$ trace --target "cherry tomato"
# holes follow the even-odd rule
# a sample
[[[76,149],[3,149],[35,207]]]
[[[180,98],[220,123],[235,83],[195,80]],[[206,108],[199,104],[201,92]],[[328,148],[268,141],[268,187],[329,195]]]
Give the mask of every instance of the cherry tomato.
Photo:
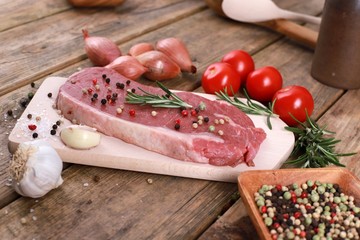
[[[232,68],[230,64],[221,62],[217,62],[219,63],[214,63],[208,66],[202,76],[202,87],[206,93],[214,94],[216,92],[224,91],[225,87],[228,95],[232,96],[239,91],[241,83],[240,77],[238,73]]]
[[[260,68],[248,74],[245,87],[246,87],[247,92],[252,99],[262,102],[266,102],[271,101],[274,95],[278,90],[282,88],[283,80],[281,75],[279,71],[275,68],[271,66],[265,66],[267,67]]]
[[[274,113],[279,115],[280,119],[282,119],[286,124],[290,126],[294,126],[298,124],[291,116],[291,115],[301,122],[304,122],[306,119],[306,114],[311,117],[314,107],[314,101],[312,96],[310,92],[306,88],[299,86],[294,85],[283,88],[276,92],[273,98],[274,104]]]
[[[233,67],[240,75],[242,83],[244,84],[246,80],[247,76],[250,72],[254,71],[255,67],[254,61],[250,54],[242,50],[234,50],[230,52],[226,54],[225,54],[221,60],[221,62],[225,62],[228,63],[233,66]]]

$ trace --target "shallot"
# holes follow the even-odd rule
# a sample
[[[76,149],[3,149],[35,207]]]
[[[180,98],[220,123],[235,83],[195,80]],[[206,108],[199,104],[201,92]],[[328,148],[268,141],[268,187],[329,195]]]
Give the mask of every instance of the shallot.
[[[141,64],[136,58],[132,56],[125,55],[117,58],[114,61],[104,67],[113,69],[121,74],[127,78],[131,79],[132,80],[136,80],[143,74],[149,70]]]
[[[164,53],[165,54],[176,63],[178,64],[182,71],[186,72],[195,73],[196,73],[197,69],[193,64],[188,51],[185,45],[181,40],[177,38],[171,37],[172,38],[167,38],[159,40],[156,44],[155,49]]]
[[[83,29],[82,31],[85,42],[85,50],[87,54],[88,57],[93,64],[97,66],[105,66],[110,63],[118,57],[122,55],[121,51],[120,50],[116,44],[111,40],[107,38],[103,37],[93,36],[90,37],[87,30]]]
[[[134,45],[129,49],[129,53],[128,54],[135,57],[145,52],[154,50],[154,46],[150,43],[144,42],[143,43],[139,43]]]
[[[139,55],[136,57],[141,64],[149,69],[149,71],[145,73],[144,74],[145,77],[151,80],[158,81],[160,81],[177,77],[181,74],[181,70],[179,66],[167,56],[163,53],[159,51],[153,50],[154,51],[149,51]]]

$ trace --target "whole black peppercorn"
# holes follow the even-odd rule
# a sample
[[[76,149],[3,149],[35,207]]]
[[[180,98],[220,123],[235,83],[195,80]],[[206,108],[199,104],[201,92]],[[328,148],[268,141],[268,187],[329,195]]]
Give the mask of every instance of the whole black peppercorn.
[[[56,125],[60,126],[61,122],[58,120],[57,122],[56,120]]]
[[[33,89],[35,87],[35,83],[34,82],[30,82],[32,83],[30,84]]]
[[[178,130],[180,129],[180,124],[178,123],[176,123],[174,127],[177,131]]]
[[[97,93],[94,93],[93,96],[94,99],[97,99],[98,95]]]
[[[13,111],[11,109],[7,111],[7,115],[12,116],[13,115]]]
[[[28,103],[28,99],[26,98],[21,98],[19,103],[20,103],[21,106],[25,108],[27,107]]]
[[[101,104],[105,105],[107,101],[106,99],[102,99],[101,102]]]
[[[130,85],[130,82],[132,81],[128,80],[126,82],[127,85]]]
[[[102,78],[104,79],[108,76],[106,74],[102,74]]]
[[[110,78],[106,78],[105,82],[108,84],[110,83]]]
[[[207,122],[205,123],[209,122],[209,117],[204,117],[204,122]]]
[[[51,92],[46,95],[50,98],[52,97],[52,93]]]
[[[28,114],[27,117],[28,119],[32,119],[32,114]]]
[[[33,139],[34,138],[37,138],[38,136],[38,132],[37,134],[36,132],[32,134]]]
[[[54,124],[52,127],[52,129],[56,130],[58,127],[58,125]]]
[[[51,135],[55,135],[56,134],[56,130],[52,129],[50,132]]]
[[[33,98],[34,94],[34,93],[30,92],[29,94],[28,92],[28,99],[32,100],[31,99]]]

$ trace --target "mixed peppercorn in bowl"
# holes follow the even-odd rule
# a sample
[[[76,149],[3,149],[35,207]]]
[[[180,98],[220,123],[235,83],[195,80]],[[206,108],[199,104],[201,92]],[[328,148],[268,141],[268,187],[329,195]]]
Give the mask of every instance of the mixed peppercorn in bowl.
[[[343,168],[324,168],[322,169],[288,169],[270,170],[248,171],[241,174],[238,179],[239,192],[242,198],[261,239],[309,239],[313,240],[322,239],[359,239],[360,235],[360,180],[349,171]]]

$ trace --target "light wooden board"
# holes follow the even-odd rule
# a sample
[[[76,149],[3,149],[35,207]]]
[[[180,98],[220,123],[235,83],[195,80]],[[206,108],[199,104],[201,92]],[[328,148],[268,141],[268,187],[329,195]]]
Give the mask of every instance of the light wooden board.
[[[54,104],[59,87],[66,81],[66,78],[54,77],[50,77],[45,80],[20,118],[9,136],[9,148],[10,152],[14,152],[19,143],[33,140],[32,135],[32,131],[27,128],[29,124],[36,123],[39,137],[47,140],[57,151],[64,162],[127,170],[153,173],[209,180],[231,182],[236,182],[238,177],[241,172],[249,170],[257,170],[276,169],[280,167],[290,154],[294,144],[294,135],[290,132],[283,129],[285,125],[280,119],[272,118],[273,129],[270,131],[266,125],[266,117],[250,115],[255,125],[264,129],[267,134],[267,138],[262,144],[256,158],[254,159],[255,167],[249,167],[242,163],[236,167],[220,167],[207,164],[192,163],[174,159],[144,149],[124,142],[115,138],[102,135],[101,142],[97,147],[89,150],[77,150],[69,148],[62,143],[59,137],[59,133],[61,129],[72,124],[67,120],[63,118],[64,122],[57,131],[55,136],[50,135],[51,126],[61,117],[54,108]],[[216,97],[212,95],[201,94],[203,96],[210,98]],[[53,93],[51,99],[47,96],[49,92]],[[36,122],[36,116],[40,116],[41,120]],[[30,120],[27,116],[29,113],[33,115]]]

